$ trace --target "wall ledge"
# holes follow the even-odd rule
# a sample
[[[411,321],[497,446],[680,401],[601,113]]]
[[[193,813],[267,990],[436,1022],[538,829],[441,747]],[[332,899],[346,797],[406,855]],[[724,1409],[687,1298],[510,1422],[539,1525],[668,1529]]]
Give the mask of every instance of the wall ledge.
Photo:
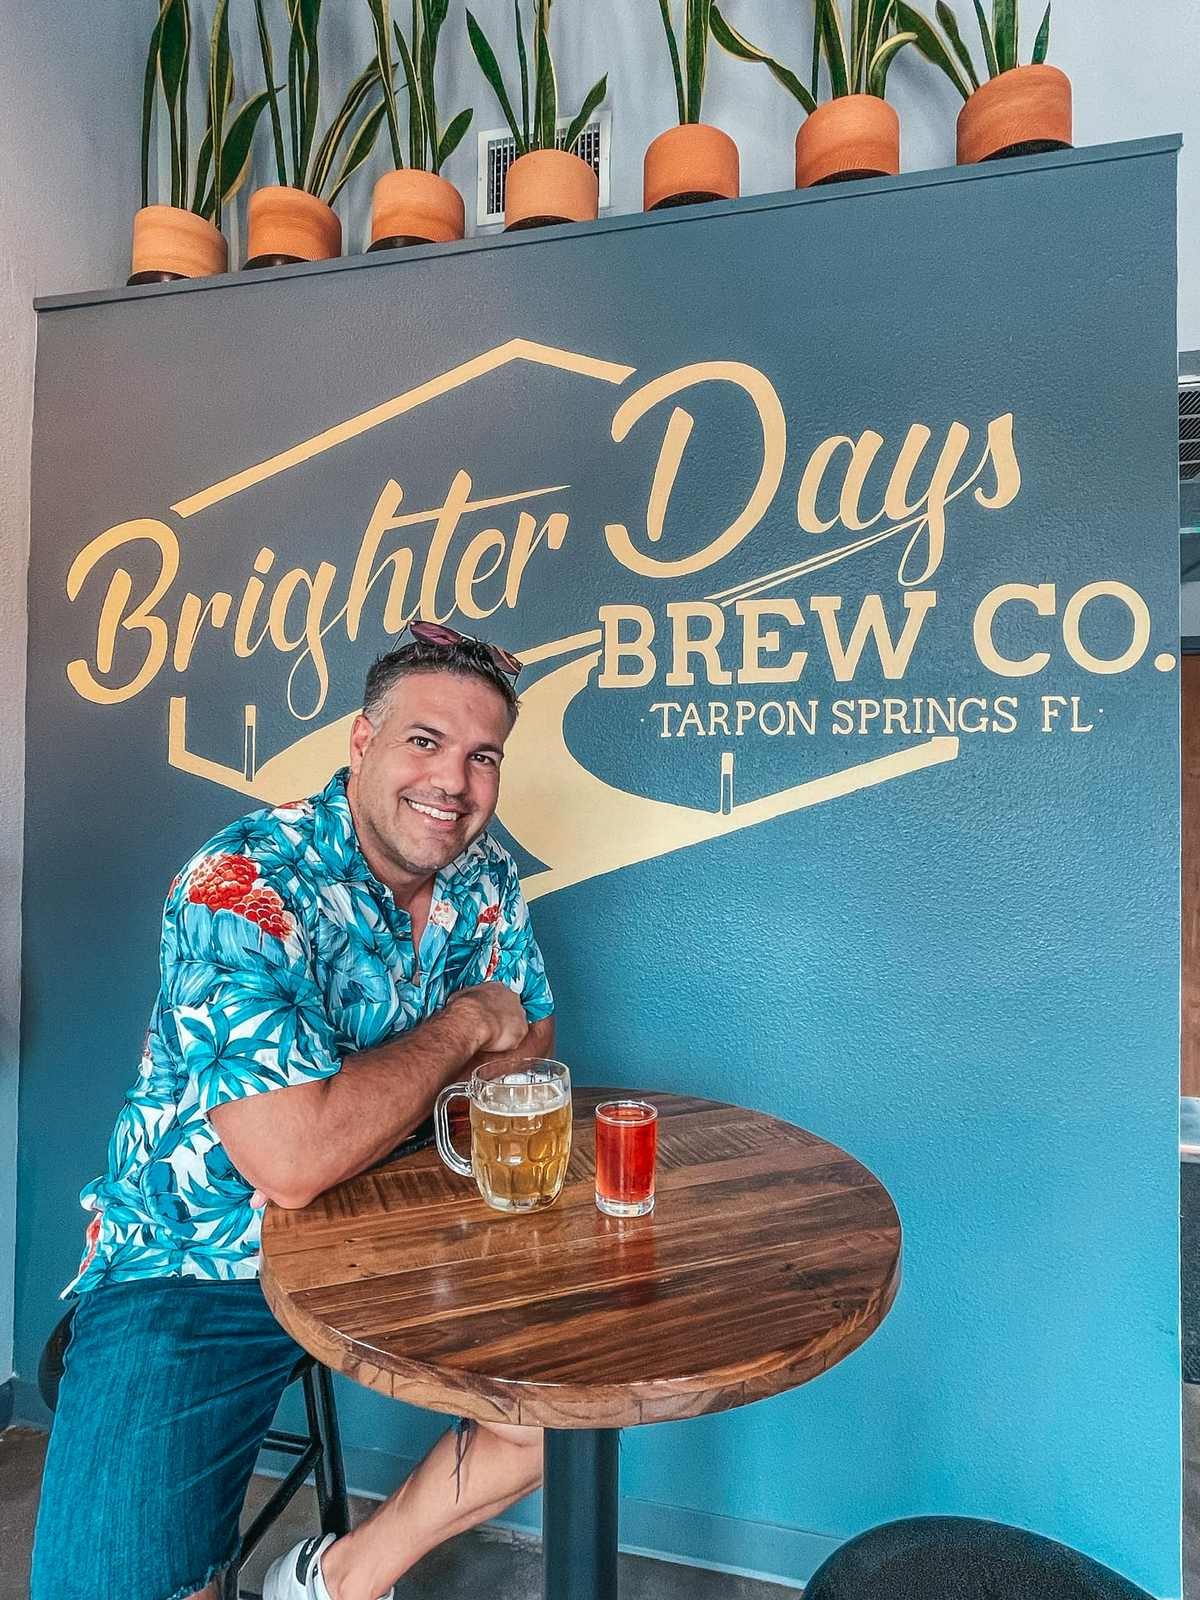
[[[866,196],[954,184],[986,182],[994,179],[1149,156],[1174,154],[1182,147],[1182,135],[1173,134],[992,161],[982,164],[903,173],[897,176],[850,181],[801,191],[789,190],[650,213],[619,214],[593,222],[474,237],[450,244],[424,245],[250,272],[240,271],[199,279],[35,298],[34,305],[39,314],[83,306],[129,303],[172,295],[202,293],[235,286],[248,290],[277,280],[349,271],[368,271],[427,259],[432,255],[445,257],[496,249],[518,249],[551,241],[566,242],[636,228],[675,227],[717,216],[733,216],[803,206],[837,204]]]

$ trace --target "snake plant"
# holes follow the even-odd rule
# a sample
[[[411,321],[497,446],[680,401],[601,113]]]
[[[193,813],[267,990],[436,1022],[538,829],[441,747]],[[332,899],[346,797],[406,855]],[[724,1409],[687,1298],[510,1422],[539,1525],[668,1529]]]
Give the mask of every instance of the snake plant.
[[[676,95],[679,124],[698,123],[701,119],[701,108],[707,72],[709,39],[715,7],[712,0],[683,0],[682,31],[682,54],[680,48],[680,35],[672,21],[671,0],[658,0],[671,62]]]
[[[955,14],[945,0],[938,0],[935,13],[940,29],[914,7],[899,0],[898,9],[901,25],[915,33],[918,51],[945,73],[965,100],[980,86],[981,80]],[[990,22],[980,0],[974,0],[974,10],[981,40],[984,66],[988,79],[1019,66],[1019,0],[993,0]],[[1031,59],[1033,64],[1042,64],[1048,54],[1051,8],[1048,3],[1034,43]]]
[[[315,136],[319,122],[321,79],[319,29],[323,0],[285,0],[288,38],[287,77],[287,138],[277,85],[266,0],[254,0],[258,35],[270,113],[276,171],[280,185],[303,190],[332,204],[351,176],[371,155],[387,110],[385,98],[365,110],[382,83],[379,60],[372,61],[354,81],[319,142]]]
[[[517,158],[533,151],[560,148],[571,151],[607,92],[607,74],[591,87],[561,141],[557,134],[558,106],[556,78],[549,40],[551,0],[535,0],[531,52],[526,47],[520,0],[514,0],[516,43],[521,89],[521,118],[516,117],[497,58],[483,30],[469,9],[466,14],[470,42],[479,67],[493,90],[513,136]],[[533,101],[530,94],[531,60],[532,56]]]
[[[919,38],[914,30],[897,31],[898,12],[904,9],[894,0],[853,0],[848,33],[836,0],[816,0],[810,84],[736,31],[714,5],[711,20],[713,36],[724,49],[740,59],[764,64],[809,114],[816,109],[820,96],[820,70],[823,57],[827,71],[830,99],[863,93],[885,98],[887,73],[898,52]]]
[[[191,167],[188,103],[193,34],[190,0],[161,0],[149,47],[144,79],[141,130],[141,188],[143,208],[150,203],[150,146],[155,100],[160,91],[169,133],[171,164],[171,206],[190,210],[221,227],[224,204],[236,193],[248,174],[255,128],[268,99],[266,91],[258,91],[231,114],[234,88],[229,32],[228,0],[217,0],[210,33],[205,132],[198,148],[194,173]]]
[[[469,107],[455,115],[444,131],[439,131],[435,83],[438,40],[449,9],[449,0],[412,0],[410,33],[406,38],[398,22],[391,21],[391,0],[369,0],[375,32],[378,64],[383,90],[385,112],[394,165],[399,170],[405,165],[390,49],[390,35],[394,34],[405,76],[408,94],[408,166],[437,173],[467,132],[473,113]]]

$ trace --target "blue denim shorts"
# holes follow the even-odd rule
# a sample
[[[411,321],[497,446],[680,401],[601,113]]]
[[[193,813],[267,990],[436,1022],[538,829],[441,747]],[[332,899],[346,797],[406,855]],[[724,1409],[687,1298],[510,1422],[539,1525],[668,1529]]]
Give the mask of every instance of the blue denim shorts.
[[[45,1466],[33,1555],[30,1600],[179,1600],[204,1587],[236,1554],[243,1500],[259,1449],[301,1350],[276,1322],[255,1280],[216,1283],[184,1277],[100,1285],[86,1292],[77,1304]]]

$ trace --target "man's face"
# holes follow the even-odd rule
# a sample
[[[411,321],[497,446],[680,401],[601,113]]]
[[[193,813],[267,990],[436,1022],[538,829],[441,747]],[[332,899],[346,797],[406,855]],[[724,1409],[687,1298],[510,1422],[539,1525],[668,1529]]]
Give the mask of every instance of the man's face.
[[[503,746],[510,731],[510,712],[501,694],[481,679],[434,671],[408,674],[395,683],[377,727],[360,714],[351,733],[349,796],[353,818],[366,859],[380,878],[426,878],[456,858],[486,827],[496,808]]]

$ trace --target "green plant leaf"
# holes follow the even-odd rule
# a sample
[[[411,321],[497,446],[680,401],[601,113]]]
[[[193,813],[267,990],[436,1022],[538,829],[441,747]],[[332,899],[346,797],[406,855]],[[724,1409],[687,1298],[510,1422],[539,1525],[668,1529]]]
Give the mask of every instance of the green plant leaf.
[[[505,88],[502,74],[491,45],[468,7],[466,14],[469,39],[479,67],[496,96],[514,138],[517,155],[522,155],[528,152],[529,147],[515,116]]]
[[[901,0],[897,1],[897,16],[901,29],[916,34],[916,47],[925,58],[945,73],[965,101],[971,91],[933,24],[919,10]]]
[[[992,35],[999,71],[1009,70],[1017,64],[1018,23],[1017,0],[993,0],[992,19]]]
[[[530,134],[530,104],[528,59],[524,36],[523,20],[521,15],[520,0],[514,0],[514,22],[521,88],[522,127],[526,146],[528,147]]]
[[[669,0],[659,0],[659,5],[667,40],[674,80],[676,95],[678,120],[681,125],[687,121],[687,108],[677,41],[670,14]]]
[[[190,145],[188,115],[190,68],[192,48],[192,27],[190,0],[184,0],[182,11],[184,22],[184,42],[179,93],[180,194],[179,205],[186,206],[188,176],[190,172]]]
[[[534,87],[533,147],[544,150],[555,149],[557,144],[557,88],[553,60],[549,42],[549,22],[550,0],[537,0],[537,20],[535,28],[533,65]]]
[[[261,60],[268,99],[278,180],[281,185],[287,185],[287,170],[278,95],[274,80],[274,64],[268,24],[265,16],[263,0],[254,0]]]
[[[909,44],[915,43],[916,35],[912,33],[900,33],[890,37],[878,46],[868,66],[866,92],[882,99],[886,97],[886,79],[888,71],[896,55]]]
[[[570,152],[574,152],[574,147],[596,109],[603,101],[607,93],[607,73],[588,92],[577,115],[570,124],[565,135],[562,148]]]
[[[889,36],[895,0],[869,0],[862,23],[864,32],[861,51],[855,46],[857,81],[860,88],[869,91],[869,83],[871,64],[879,47]]]
[[[293,20],[289,39],[288,74],[289,129],[292,159],[292,182],[299,187],[303,183],[300,168],[301,100],[304,59],[303,37],[295,7],[295,0],[288,0]]]
[[[436,160],[433,170],[439,172],[445,162],[461,142],[467,131],[473,116],[473,108],[466,108],[454,117],[442,135],[437,149]]]
[[[817,25],[821,34],[824,54],[830,78],[830,90],[832,98],[842,97],[850,93],[850,84],[845,43],[837,0],[816,0]]]
[[[376,142],[383,121],[385,108],[382,102],[365,117],[351,140],[337,178],[328,197],[328,203],[332,205],[350,178],[369,156]]]
[[[415,86],[410,96],[410,164],[424,170],[427,160],[427,138],[429,122],[421,97],[419,66],[421,41],[423,30],[423,11],[422,0],[411,0],[411,39],[410,62],[413,69],[411,81]],[[410,77],[406,67],[406,80]]]
[[[372,61],[353,83],[336,115],[331,121],[313,159],[311,194],[322,195],[329,180],[337,153],[353,121],[379,80],[379,70],[377,61]]]
[[[686,72],[686,121],[697,124],[701,119],[703,96],[705,86],[711,17],[712,0],[685,0],[685,50]]]
[[[300,150],[298,183],[301,188],[309,188],[308,178],[311,153],[318,123],[320,94],[320,72],[318,38],[319,20],[322,0],[299,0],[298,8],[303,32],[305,56],[302,105]],[[320,193],[314,189],[309,189],[313,193]]]
[[[171,205],[181,206],[183,177],[179,133],[179,94],[187,51],[187,23],[185,16],[188,0],[170,0],[164,9],[159,58],[159,72],[168,116],[171,156]]]
[[[265,91],[259,91],[241,106],[231,121],[225,140],[223,170],[225,174],[223,203],[227,203],[243,186],[251,170],[254,134],[259,118],[270,100]],[[208,174],[211,163],[212,133],[211,127],[206,132],[198,163],[197,180],[199,186],[201,169],[204,175],[204,196],[194,204],[192,209],[209,220],[215,220],[214,191]]]
[[[191,210],[199,215],[207,218],[211,217],[212,188],[211,183],[212,127],[207,126],[198,152]]]
[[[793,72],[748,40],[730,25],[714,2],[711,13],[711,26],[713,38],[719,46],[738,59],[764,65],[809,114],[816,109],[816,101],[808,89]]]
[[[266,91],[258,91],[243,103],[230,122],[225,136],[222,160],[223,203],[234,197],[244,184],[249,174],[252,162],[254,136],[263,112],[270,102]]]
[[[963,39],[956,15],[945,0],[937,0],[935,11],[936,16],[973,89],[981,86],[968,47]]]
[[[436,56],[438,36],[445,13],[443,6],[427,0],[422,0],[424,19],[416,60],[421,87],[421,103],[424,123],[431,159],[438,146],[439,136],[436,102]]]
[[[215,200],[213,219],[219,229],[225,186],[223,168],[225,114],[232,91],[232,65],[229,34],[228,0],[216,0],[210,38],[208,100],[208,127],[211,133],[212,188]]]
[[[997,52],[991,28],[984,13],[980,0],[973,0],[974,7],[984,52],[986,68],[990,79],[996,77],[1000,70],[998,63]]]
[[[409,96],[409,163],[411,167],[423,170],[425,165],[425,137],[423,113],[417,71],[409,43],[404,37],[398,24],[394,24],[394,33],[400,53]]]
[[[1036,37],[1031,60],[1033,64],[1041,64],[1045,62],[1047,57],[1049,44],[1051,15],[1051,3],[1048,4]]]
[[[863,64],[861,59],[866,40],[867,30],[864,14],[864,0],[851,0],[849,48],[846,53],[847,61],[847,74],[851,92],[858,92],[862,82]]]
[[[163,0],[149,43],[143,86],[141,133],[141,201],[143,207],[149,205],[149,157],[154,99],[159,73],[160,50],[164,15],[172,0]]]
[[[405,165],[400,139],[397,104],[393,80],[390,50],[390,0],[368,0],[376,41],[377,60],[380,72],[384,106],[394,167],[399,170]]]

